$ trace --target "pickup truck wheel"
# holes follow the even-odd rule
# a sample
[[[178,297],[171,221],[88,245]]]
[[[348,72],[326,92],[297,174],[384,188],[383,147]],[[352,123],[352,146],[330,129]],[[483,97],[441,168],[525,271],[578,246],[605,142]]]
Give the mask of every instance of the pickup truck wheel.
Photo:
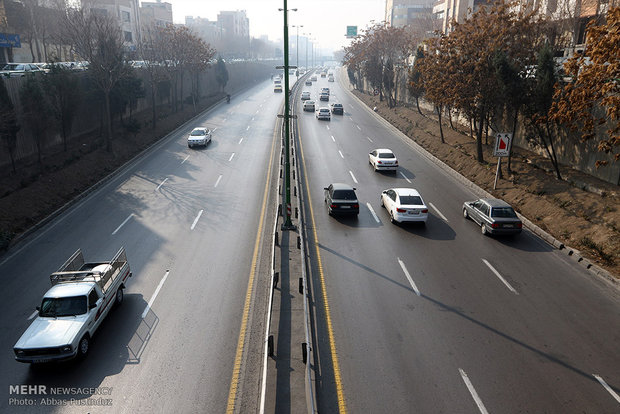
[[[80,341],[78,345],[78,357],[81,358],[85,358],[87,355],[89,351],[90,345],[90,340],[88,336],[84,336]]]
[[[116,293],[115,302],[115,306],[119,306],[122,304],[123,300],[123,289],[121,288],[119,288]]]

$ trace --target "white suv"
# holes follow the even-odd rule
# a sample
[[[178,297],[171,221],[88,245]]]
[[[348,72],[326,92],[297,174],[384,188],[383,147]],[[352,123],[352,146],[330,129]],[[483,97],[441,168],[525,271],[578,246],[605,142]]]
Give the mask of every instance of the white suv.
[[[199,146],[205,146],[211,141],[212,137],[211,131],[207,128],[203,127],[199,127],[193,129],[188,138],[188,147]]]

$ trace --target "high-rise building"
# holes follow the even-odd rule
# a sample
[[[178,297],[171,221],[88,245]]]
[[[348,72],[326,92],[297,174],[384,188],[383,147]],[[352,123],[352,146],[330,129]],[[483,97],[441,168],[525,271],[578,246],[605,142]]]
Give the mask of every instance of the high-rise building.
[[[249,40],[250,35],[249,30],[249,19],[247,18],[245,10],[239,10],[235,11],[223,11],[219,12],[217,20],[220,28],[226,35]]]
[[[386,0],[385,21],[389,26],[396,27],[406,27],[423,35],[434,30],[438,29],[437,17],[433,13],[433,0]]]

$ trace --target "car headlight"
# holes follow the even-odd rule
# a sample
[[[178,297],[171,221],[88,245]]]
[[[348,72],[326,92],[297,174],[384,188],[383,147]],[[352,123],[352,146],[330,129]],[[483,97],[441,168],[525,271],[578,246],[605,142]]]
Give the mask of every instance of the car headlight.
[[[71,345],[68,345],[61,347],[61,352],[72,352],[72,347]]]
[[[20,349],[15,349],[14,351],[16,355],[20,356],[25,354],[24,350]]]

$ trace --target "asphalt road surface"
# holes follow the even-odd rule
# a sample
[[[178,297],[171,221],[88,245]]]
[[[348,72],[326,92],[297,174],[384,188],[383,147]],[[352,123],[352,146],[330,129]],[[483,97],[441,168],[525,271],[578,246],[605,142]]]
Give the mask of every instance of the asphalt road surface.
[[[334,84],[321,77],[311,86],[304,87],[316,101],[321,87],[331,87],[330,101],[344,104],[345,115],[332,115],[331,121],[318,121],[312,113],[298,109],[304,172],[301,182],[308,182],[306,204],[313,268],[312,278],[317,312],[318,351],[322,369],[318,386],[319,412],[347,411],[353,413],[620,413],[620,294],[605,282],[598,280],[528,231],[515,238],[483,237],[477,224],[462,217],[462,202],[479,198],[424,157],[341,87],[338,77],[347,75],[337,71]],[[395,187],[417,188],[430,210],[427,225],[391,225],[387,211],[380,206],[380,191]],[[361,209],[358,219],[328,217],[322,188],[333,182],[346,182],[356,187]],[[401,164],[397,174],[374,172],[368,163],[368,153],[375,148],[391,148]],[[332,364],[334,350],[338,360]],[[312,235],[315,230],[318,248]]]
[[[276,115],[283,101],[283,94],[274,94],[271,81],[267,81],[202,115],[181,128],[127,168],[122,173],[0,258],[0,311],[3,333],[0,339],[0,412],[137,413],[220,413],[226,411],[253,259],[257,244],[257,230],[267,182],[267,174],[274,146]],[[77,248],[81,248],[87,261],[108,260],[121,246],[125,247],[133,275],[128,284],[123,305],[111,312],[96,334],[88,357],[85,361],[35,368],[14,361],[12,347],[29,324],[35,307],[49,286],[49,274],[57,269]],[[206,126],[214,130],[212,142],[205,148],[187,148],[187,136],[193,127]],[[46,392],[20,393],[10,386],[44,385]]]

